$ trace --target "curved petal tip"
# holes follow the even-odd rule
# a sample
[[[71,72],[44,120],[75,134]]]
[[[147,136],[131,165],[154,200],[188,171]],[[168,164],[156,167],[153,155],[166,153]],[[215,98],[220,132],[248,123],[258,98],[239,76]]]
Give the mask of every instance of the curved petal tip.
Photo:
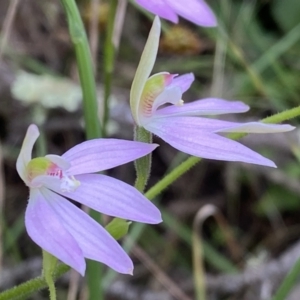
[[[39,134],[39,130],[37,126],[38,125],[32,124],[30,125],[29,126],[27,130],[27,134],[38,136]]]

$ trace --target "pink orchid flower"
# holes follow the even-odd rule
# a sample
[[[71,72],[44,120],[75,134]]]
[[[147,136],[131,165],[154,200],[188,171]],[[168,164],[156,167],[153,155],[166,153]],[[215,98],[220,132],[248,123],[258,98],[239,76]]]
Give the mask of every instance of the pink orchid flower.
[[[76,270],[83,276],[85,272],[85,257],[105,264],[118,272],[132,274],[133,266],[131,259],[109,233],[100,225],[80,209],[68,201],[65,197],[69,198],[107,215],[139,222],[154,224],[161,222],[161,214],[155,206],[133,187],[120,181],[104,175],[90,173],[102,171],[129,162],[146,155],[155,149],[158,145],[114,139],[97,139],[84,142],[72,148],[61,156],[55,155],[47,155],[43,157],[31,158],[32,149],[39,135],[39,131],[36,125],[29,125],[17,162],[17,170],[20,176],[30,190],[29,199],[25,217],[25,223],[27,231],[32,240],[42,248]]]
[[[199,100],[185,104],[182,99],[182,95],[190,86],[194,79],[193,74],[188,74],[181,76],[174,75],[164,72],[153,75],[149,77],[155,62],[157,53],[160,33],[160,20],[156,16],[132,84],[130,98],[130,102],[132,114],[137,126],[143,127],[150,132],[158,136],[175,148],[188,154],[204,158],[228,161],[236,161],[276,167],[272,161],[266,158],[235,141],[219,135],[219,133],[239,132],[252,133],[268,133],[291,131],[295,127],[288,125],[277,125],[265,124],[258,122],[238,123],[199,117],[203,115],[215,115],[246,112],[250,107],[239,101],[228,101],[216,98],[210,98]],[[174,104],[168,106],[165,104]]]
[[[206,27],[213,27],[217,25],[216,17],[213,12],[207,4],[202,0],[136,0],[137,3],[145,9],[160,17],[168,20],[175,23],[178,23],[178,15],[198,25]]]

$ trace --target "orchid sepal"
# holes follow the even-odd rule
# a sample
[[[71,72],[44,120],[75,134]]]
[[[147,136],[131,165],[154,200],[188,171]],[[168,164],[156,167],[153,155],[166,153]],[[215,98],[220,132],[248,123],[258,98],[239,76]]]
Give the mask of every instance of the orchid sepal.
[[[132,109],[133,118],[138,125],[139,121],[138,116],[139,112],[139,104],[142,93],[145,85],[150,75],[154,65],[156,58],[158,50],[160,36],[161,26],[160,19],[156,15],[151,29],[144,49],[137,69],[132,83],[130,94],[130,105]]]

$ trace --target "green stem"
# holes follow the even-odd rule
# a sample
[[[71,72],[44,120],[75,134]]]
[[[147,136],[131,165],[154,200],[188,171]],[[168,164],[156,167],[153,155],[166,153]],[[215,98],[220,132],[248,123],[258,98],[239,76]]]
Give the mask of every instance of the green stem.
[[[205,300],[206,298],[205,273],[203,263],[203,249],[202,240],[198,233],[201,222],[195,218],[194,223],[192,235],[192,245],[193,267],[193,275],[194,283],[196,298],[198,300]]]
[[[103,288],[102,279],[104,272],[104,266],[101,264],[92,260],[88,260],[87,263],[87,273],[86,271],[87,282],[89,293],[89,300],[93,300],[95,299],[100,300],[104,299],[104,292]],[[97,223],[101,223],[101,216],[98,212],[91,210],[89,214]]]
[[[116,13],[118,2],[118,0],[110,0],[110,7],[107,26],[105,42],[104,49],[104,105],[103,114],[102,131],[102,135],[106,137],[107,129],[107,125],[109,118],[109,99],[111,92],[112,78],[114,67],[115,51],[115,47],[113,43],[113,36],[115,20]]]
[[[57,262],[57,258],[53,256],[49,253],[44,250],[43,251],[43,275],[48,285],[50,294],[50,300],[56,300],[56,291],[54,282],[53,277]]]
[[[281,112],[265,118],[261,120],[261,122],[269,124],[275,124],[292,119],[299,116],[300,114],[300,106],[297,106],[297,107]]]
[[[76,4],[74,0],[60,0],[63,6],[67,17],[69,28],[69,33],[75,49],[77,63],[83,95],[83,99],[84,117],[87,137],[88,139],[97,138],[101,136],[100,124],[98,118],[98,110],[97,103],[96,86],[93,72],[92,61],[88,41],[82,20]]]
[[[41,276],[34,279],[28,281],[18,286],[5,291],[0,294],[0,300],[17,300],[28,299],[29,296],[34,293],[48,286],[47,282],[43,276]],[[54,272],[53,279],[55,280],[62,276],[64,274],[69,271],[70,267],[67,266],[63,264],[60,264],[56,269],[55,274]]]
[[[191,156],[186,160],[174,169],[161,180],[147,191],[144,195],[150,200],[154,199],[157,196],[171,184],[175,181],[181,176],[193,167],[199,162],[201,161],[201,158]]]
[[[150,175],[151,167],[152,153],[140,158],[135,161],[136,177],[135,188],[141,192],[143,192],[145,188],[148,181]],[[152,134],[144,129],[143,127],[137,127],[136,125],[134,132],[134,140],[137,141],[147,143],[152,143]]]
[[[68,21],[70,35],[75,49],[76,57],[83,95],[84,118],[85,122],[86,135],[87,139],[99,138],[101,135],[101,130],[98,115],[96,88],[94,77],[92,60],[87,37],[79,11],[74,0],[61,0],[62,4],[63,4]],[[87,266],[87,273],[89,293],[89,299],[96,299],[100,300],[104,298],[101,283],[102,267],[99,263],[88,261]],[[98,222],[100,222],[101,217],[99,213],[91,212],[90,215]]]

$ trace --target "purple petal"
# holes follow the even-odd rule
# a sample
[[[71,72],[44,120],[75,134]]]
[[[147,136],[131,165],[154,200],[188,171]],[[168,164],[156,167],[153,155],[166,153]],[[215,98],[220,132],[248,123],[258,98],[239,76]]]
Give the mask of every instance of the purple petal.
[[[80,181],[81,185],[73,192],[62,192],[60,189],[59,182],[54,180],[45,182],[45,186],[60,194],[83,204],[95,210],[107,215],[121,218],[144,223],[155,224],[159,223],[162,221],[160,212],[152,203],[133,187],[121,181],[104,175],[94,174],[87,174],[85,175],[77,175],[76,179]]]
[[[101,262],[120,273],[128,274],[132,274],[133,270],[133,264],[130,258],[117,242],[110,235],[105,229],[79,208],[72,204],[64,198],[48,190],[44,189],[43,193],[45,197],[50,200],[50,204],[55,212],[59,215],[64,226],[72,235],[75,238],[83,253],[84,257]]]
[[[145,9],[160,17],[168,20],[175,23],[178,23],[178,17],[171,7],[167,4],[165,0],[136,0],[137,3]]]
[[[146,155],[153,151],[158,145],[124,140],[112,139],[96,139],[84,142],[72,148],[61,156],[66,160],[71,163],[71,167],[68,170],[68,174],[73,175],[97,172],[109,169],[129,162]]]
[[[174,116],[183,116],[212,115],[217,115],[231,113],[238,113],[245,112],[249,110],[248,106],[242,102],[238,101],[227,101],[222,99],[214,98],[205,98],[207,99],[198,100],[188,103],[186,103],[181,106],[170,106],[160,109],[156,111],[155,116],[161,117]]]
[[[259,122],[238,123],[230,122],[225,122],[228,123],[228,127],[224,126],[223,127],[215,131],[216,132],[235,132],[256,133],[275,133],[291,131],[291,130],[295,129],[295,127],[288,124],[266,124]]]
[[[274,163],[270,160],[265,158],[259,154],[240,144],[234,141],[210,132],[205,131],[205,129],[194,126],[189,118],[186,118],[186,124],[182,117],[179,123],[178,118],[167,118],[165,119],[157,119],[145,126],[146,129],[160,137],[175,148],[183,152],[196,156],[204,158],[228,161],[236,161],[276,167]]]
[[[48,252],[76,270],[83,276],[85,272],[85,261],[82,252],[74,238],[64,226],[61,219],[52,209],[49,204],[47,199],[41,194],[42,188],[40,190],[36,189],[32,189],[30,192],[30,197],[25,216],[25,223],[27,231],[32,240],[42,248]]]
[[[71,164],[65,159],[60,156],[56,155],[53,155],[52,154],[44,156],[47,158],[61,169],[65,171],[66,170],[70,168],[71,166]]]
[[[155,111],[162,105],[167,104],[165,103],[170,103],[174,105],[181,105],[182,101],[181,99],[182,97],[182,93],[180,87],[176,86],[170,86],[172,87],[167,87],[161,94],[157,96],[153,103],[152,111],[155,115]],[[141,120],[141,124],[143,124],[143,119],[147,119],[146,117],[144,118],[140,118]]]
[[[172,123],[176,128],[182,128],[180,127],[195,129],[199,130],[199,131],[215,133],[220,132],[233,132],[256,133],[274,133],[290,131],[296,127],[286,124],[281,125],[277,124],[266,124],[259,122],[254,122],[240,123],[220,120],[205,118],[197,117],[193,117],[177,116],[172,118],[166,118],[164,122]],[[152,122],[158,122],[156,119]]]
[[[193,73],[188,73],[174,78],[169,86],[169,87],[174,86],[179,86],[181,89],[182,94],[188,90],[193,82],[195,78]]]
[[[179,1],[171,0],[164,0],[177,14],[190,21],[198,25],[208,27],[213,27],[217,26],[217,21],[215,16],[213,12],[209,6],[202,0],[183,0]]]

